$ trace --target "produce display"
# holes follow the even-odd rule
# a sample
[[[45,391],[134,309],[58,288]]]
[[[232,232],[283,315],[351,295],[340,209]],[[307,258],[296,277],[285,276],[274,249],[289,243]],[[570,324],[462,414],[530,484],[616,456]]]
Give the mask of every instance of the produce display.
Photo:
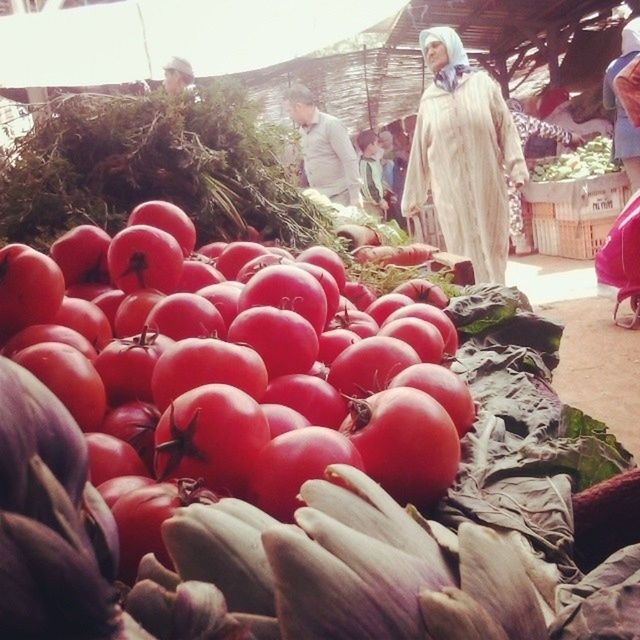
[[[532,180],[537,182],[550,181],[574,180],[603,175],[609,173],[620,171],[620,166],[613,160],[612,139],[604,136],[599,135],[572,152],[567,152],[553,158],[538,162],[531,173]]]
[[[157,201],[136,204],[124,227],[112,235],[85,224],[61,234],[46,253],[16,242],[0,248],[0,440],[4,454],[0,472],[0,572],[13,580],[0,617],[1,637],[110,639],[283,638],[579,639],[579,629],[633,628],[639,595],[627,587],[640,566],[640,547],[609,542],[610,559],[598,556],[574,534],[571,501],[585,494],[580,513],[593,518],[585,491],[633,469],[633,459],[602,425],[562,403],[548,386],[563,328],[534,315],[525,297],[513,288],[485,285],[444,289],[409,269],[395,287],[375,291],[356,279],[358,268],[324,245],[286,249],[242,241],[200,244],[191,218],[176,205]],[[623,598],[610,606],[611,593]]]

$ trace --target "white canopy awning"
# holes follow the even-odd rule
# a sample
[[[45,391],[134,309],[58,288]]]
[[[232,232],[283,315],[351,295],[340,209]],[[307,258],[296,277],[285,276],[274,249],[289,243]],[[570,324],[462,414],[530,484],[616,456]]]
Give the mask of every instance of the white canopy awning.
[[[164,62],[175,54],[189,59],[197,77],[222,75],[266,67],[310,53],[361,32],[394,14],[407,4],[407,0],[127,0],[117,3],[93,5],[63,10],[0,17],[0,86],[12,87],[61,86],[81,86],[130,82],[143,79],[162,79]]]

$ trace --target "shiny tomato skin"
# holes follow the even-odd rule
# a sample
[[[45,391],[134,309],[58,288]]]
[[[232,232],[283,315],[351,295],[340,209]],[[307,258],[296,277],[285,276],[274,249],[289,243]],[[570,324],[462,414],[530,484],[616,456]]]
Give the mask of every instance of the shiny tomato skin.
[[[443,406],[452,419],[460,437],[464,436],[472,428],[476,418],[476,406],[469,387],[463,379],[452,371],[443,366],[430,363],[424,363],[411,366],[398,374],[390,383],[389,388],[401,386],[417,388],[429,394]]]
[[[12,358],[15,353],[29,346],[43,342],[60,342],[71,346],[75,348],[91,361],[94,361],[97,355],[96,349],[83,335],[71,328],[55,324],[36,324],[26,327],[12,337],[3,347],[2,353],[5,357]]]
[[[444,353],[444,340],[441,333],[435,325],[419,318],[406,317],[397,319],[382,326],[377,336],[386,336],[398,338],[413,347],[423,363],[427,362],[439,364],[442,362]]]
[[[109,320],[100,308],[92,302],[78,298],[70,298],[65,296],[59,309],[54,319],[55,323],[72,328],[83,335],[95,348],[98,352],[112,340],[113,334]]]
[[[112,237],[104,230],[94,225],[79,225],[66,232],[56,239],[50,247],[49,252],[50,257],[58,264],[64,276],[66,288],[76,284],[87,283],[101,283],[108,284],[110,280],[107,264],[107,253]]]
[[[147,225],[159,228],[172,236],[178,243],[185,257],[193,251],[196,243],[196,231],[194,223],[184,210],[170,202],[159,200],[153,200],[141,203],[132,210],[127,221],[127,226],[138,225]]]
[[[79,283],[68,286],[64,293],[68,297],[73,297],[91,301],[101,294],[114,290],[109,284],[101,283]]]
[[[125,295],[117,309],[114,318],[114,336],[122,338],[140,334],[144,329],[147,317],[152,308],[167,295],[155,289],[141,289]]]
[[[289,261],[281,256],[280,256],[270,252],[265,255],[260,255],[253,258],[243,265],[238,272],[235,277],[237,281],[245,284],[259,271],[268,266],[283,264],[293,263],[293,261]]]
[[[363,311],[374,302],[377,297],[375,293],[366,285],[360,282],[354,281],[347,281],[342,292],[344,296],[352,302],[359,310]]]
[[[152,389],[154,402],[162,412],[180,395],[205,384],[217,383],[230,385],[243,391],[259,402],[266,390],[268,379],[266,367],[258,353],[249,347],[211,338],[187,338],[176,343],[164,353],[156,365],[152,378]]]
[[[455,478],[460,463],[460,444],[458,434],[450,417],[443,407],[429,395],[417,389],[405,387],[384,390],[368,398],[364,403],[367,408],[364,414],[361,408],[346,419],[340,430],[347,435],[360,453],[367,473],[387,491],[402,505],[410,503],[421,509],[432,508],[444,495]]]
[[[271,439],[286,432],[306,427],[311,425],[310,421],[296,410],[284,405],[272,403],[262,403],[261,407],[267,419],[269,426]]]
[[[214,260],[219,256],[223,249],[227,246],[227,242],[220,241],[216,241],[203,245],[196,250],[197,253]]]
[[[295,510],[303,505],[297,498],[301,486],[306,480],[324,478],[327,465],[340,463],[350,465],[364,471],[363,461],[358,451],[348,438],[334,430],[317,426],[310,426],[282,434],[273,439],[260,452],[251,481],[251,492],[256,505],[274,517],[285,523],[293,521]]]
[[[340,301],[340,293],[334,277],[329,271],[315,264],[301,261],[296,263],[296,266],[306,271],[315,277],[323,289],[327,302],[327,319],[325,324],[331,320],[339,309]]]
[[[87,432],[96,430],[102,422],[106,409],[106,395],[103,382],[92,363],[75,348],[66,344],[54,342],[42,342],[25,348],[14,354],[13,360],[30,371],[42,382],[62,401],[83,431]]]
[[[193,293],[173,293],[159,300],[149,312],[145,324],[152,330],[170,337],[175,340],[179,340],[192,337],[209,337],[213,336],[224,338],[227,334],[227,328],[221,315],[214,305],[203,297]]]
[[[157,484],[153,478],[146,476],[141,476],[131,475],[129,476],[119,476],[105,481],[96,487],[107,505],[111,509],[117,500],[124,495],[136,489]]]
[[[389,315],[398,309],[413,303],[413,300],[408,296],[398,293],[389,293],[379,297],[364,310],[380,325],[384,322]]]
[[[175,291],[181,277],[184,258],[182,250],[175,238],[161,229],[147,225],[132,225],[118,232],[111,241],[107,255],[110,277],[116,287],[128,293],[141,289],[153,288],[167,294]]]
[[[407,295],[415,301],[430,304],[444,310],[449,305],[449,299],[441,287],[423,278],[415,278],[404,282],[397,286],[393,291],[395,293],[401,293]]]
[[[342,329],[338,328],[325,331],[319,337],[319,348],[318,359],[326,365],[330,366],[337,356],[349,346],[354,343],[359,342],[362,338],[354,332],[347,329]]]
[[[227,279],[220,272],[211,265],[198,260],[186,259],[183,264],[183,269],[181,278],[176,289],[177,292],[194,292],[206,286],[223,282]]]
[[[185,477],[202,478],[206,487],[218,494],[246,498],[250,474],[260,451],[270,439],[268,422],[258,403],[245,392],[225,384],[206,384],[183,394],[175,399],[169,408],[163,413],[156,429],[156,450],[155,465],[156,477],[162,480]]]
[[[377,335],[379,328],[378,323],[366,312],[355,309],[341,309],[327,325],[327,330],[336,329],[346,329],[355,333],[362,338],[371,337]]]
[[[324,269],[330,273],[334,279],[340,293],[344,290],[346,282],[346,271],[344,263],[338,254],[327,247],[317,245],[308,248],[304,250],[297,256],[296,261],[316,265]]]
[[[101,309],[107,318],[111,327],[113,335],[115,336],[115,317],[118,309],[122,301],[126,298],[126,294],[119,289],[111,289],[99,295],[91,300],[97,307]]]
[[[236,280],[239,272],[245,264],[256,257],[269,255],[267,248],[255,242],[239,241],[235,241],[227,244],[216,259],[216,268],[229,280]]]
[[[221,314],[227,329],[238,314],[238,301],[240,296],[241,288],[227,282],[206,286],[195,292],[211,302]]]
[[[143,462],[132,445],[119,438],[100,432],[90,432],[85,434],[89,455],[89,480],[96,486],[116,477],[133,475],[146,476],[150,475]]]
[[[58,265],[49,257],[22,244],[13,243],[0,248],[0,323],[0,343],[21,329],[32,324],[52,323],[64,297],[64,277]]]

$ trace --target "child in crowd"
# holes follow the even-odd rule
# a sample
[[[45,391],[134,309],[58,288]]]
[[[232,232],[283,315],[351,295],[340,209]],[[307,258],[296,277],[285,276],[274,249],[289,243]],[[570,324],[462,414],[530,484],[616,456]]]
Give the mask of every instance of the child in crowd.
[[[367,130],[360,133],[357,138],[356,143],[361,153],[359,167],[362,184],[361,189],[365,211],[385,219],[388,205],[384,198],[383,171],[380,159],[380,150],[377,134],[372,130]]]

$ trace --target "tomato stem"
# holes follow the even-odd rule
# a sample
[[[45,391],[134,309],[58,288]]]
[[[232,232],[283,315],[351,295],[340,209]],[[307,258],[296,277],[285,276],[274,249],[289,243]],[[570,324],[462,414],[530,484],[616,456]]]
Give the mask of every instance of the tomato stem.
[[[177,480],[178,494],[183,506],[187,506],[194,503],[207,504],[214,504],[219,501],[219,497],[211,490],[204,486],[204,478],[199,478],[196,480],[189,478],[181,478]]]

